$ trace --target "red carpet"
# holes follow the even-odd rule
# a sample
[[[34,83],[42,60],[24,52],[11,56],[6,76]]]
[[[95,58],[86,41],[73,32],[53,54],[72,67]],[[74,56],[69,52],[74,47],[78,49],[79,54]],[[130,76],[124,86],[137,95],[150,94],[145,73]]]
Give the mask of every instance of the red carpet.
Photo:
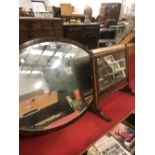
[[[45,134],[41,136],[34,137],[28,138],[21,138],[20,141],[20,155],[77,155],[81,152],[88,146],[92,143],[112,127],[114,127],[122,117],[124,117],[130,113],[134,108],[134,97],[126,93],[118,92],[113,94],[109,97],[108,95],[104,100],[104,103],[101,103],[102,107],[104,107],[104,110],[107,115],[112,118],[112,122],[108,123],[101,119],[97,116],[89,112],[85,114],[79,119],[70,125],[64,128],[52,133]]]
[[[104,110],[104,112],[112,119],[112,123],[108,123],[103,120],[99,117],[89,112],[87,112],[80,118],[76,121],[74,122],[70,125],[64,128],[57,131],[46,134],[40,136],[25,138],[20,138],[20,144],[19,142],[20,151],[20,155],[77,155],[81,153],[84,149],[90,145],[102,135],[117,124],[123,117],[127,116],[130,112],[134,110],[134,96],[131,95],[123,92],[116,92],[116,93],[109,95],[111,96],[106,96],[102,102],[101,101],[101,106]],[[134,55],[132,56],[133,55],[129,56],[130,80],[133,80],[132,84],[134,87],[134,65],[133,61]]]

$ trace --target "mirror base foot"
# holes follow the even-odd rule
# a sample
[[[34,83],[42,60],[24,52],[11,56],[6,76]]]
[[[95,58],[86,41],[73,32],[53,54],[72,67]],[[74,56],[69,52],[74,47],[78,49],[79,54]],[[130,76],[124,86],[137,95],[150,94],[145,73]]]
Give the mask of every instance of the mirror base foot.
[[[93,106],[89,107],[89,111],[94,113],[100,117],[101,118],[108,122],[111,122],[112,121],[111,118],[110,118],[103,112],[101,108],[100,108],[95,105],[96,106]]]
[[[99,115],[101,118],[108,122],[112,122],[111,118],[110,118],[106,115],[103,113],[104,112],[100,110]]]
[[[119,91],[124,91],[134,96],[135,96],[135,89],[133,89],[129,86],[128,86],[123,89]]]

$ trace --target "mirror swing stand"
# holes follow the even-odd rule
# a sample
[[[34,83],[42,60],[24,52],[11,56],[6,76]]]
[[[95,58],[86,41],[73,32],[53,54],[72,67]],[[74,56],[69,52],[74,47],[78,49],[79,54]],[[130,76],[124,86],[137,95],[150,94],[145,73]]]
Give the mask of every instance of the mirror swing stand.
[[[98,103],[97,99],[95,104],[95,102],[94,99],[92,103],[88,108],[90,109],[88,110],[96,114],[103,119],[108,122],[112,122],[112,119],[106,115],[103,111],[103,107],[102,110],[97,103]],[[135,96],[135,90],[130,87],[129,84],[127,86],[120,90],[120,91],[129,93],[130,94],[134,96]]]
[[[108,122],[111,122],[113,120],[111,118],[106,115],[103,111],[104,110],[100,108],[94,101],[93,99],[93,101],[89,107],[88,108],[89,111],[97,115],[104,120]]]
[[[104,97],[104,95],[102,92],[101,94],[99,93],[99,89],[98,78],[97,79],[98,74],[96,65],[97,63],[97,58],[99,58],[98,54],[93,54],[95,53],[91,52],[91,57],[93,69],[93,78],[94,84],[93,82],[94,90],[94,99],[91,105],[88,107],[89,111],[90,111],[96,114],[103,119],[108,122],[110,122],[113,120],[107,116],[103,111],[103,107],[102,109],[99,104],[101,95],[102,94],[102,101]],[[126,78],[123,80],[117,83],[117,88],[116,86],[112,86],[110,90],[105,91],[106,93],[116,91],[121,91],[126,92],[134,96],[135,94],[135,93],[134,89],[131,88],[129,84],[129,74],[128,65],[127,46],[122,46],[124,47],[119,47],[119,48],[115,50],[115,47],[111,47],[108,53],[113,54],[115,52],[119,52],[123,49],[125,53],[124,57],[125,55],[126,71]],[[103,55],[105,54],[101,51],[97,52],[101,55]]]
[[[127,76],[126,81],[127,79],[127,85],[122,89],[119,90],[125,92],[126,92],[134,96],[135,96],[135,89],[131,88],[129,82],[129,75],[128,62],[128,47],[129,49],[128,45],[125,45],[125,54],[126,60],[127,64],[126,62],[127,66]],[[130,46],[130,45],[129,44],[129,46]],[[133,44],[133,46],[134,46],[134,45]]]
[[[97,115],[104,120],[108,122],[110,122],[113,120],[105,114],[102,107],[102,110],[101,107],[99,105],[99,101],[97,91],[98,93],[97,88],[96,73],[96,68],[94,67],[95,65],[95,60],[93,56],[93,53],[91,53],[92,63],[93,69],[93,73],[94,85],[93,83],[94,87],[94,91],[93,95],[94,93],[94,98],[92,102],[88,108],[89,111]]]
[[[132,89],[129,84],[127,86],[120,90],[121,91],[126,92],[134,96],[135,96],[135,89]]]
[[[101,118],[108,122],[112,122],[112,119],[105,114],[102,107],[102,110],[99,105],[98,95],[97,97],[96,95],[98,94],[95,93],[95,101],[94,99],[88,108],[89,111],[95,114],[96,114]],[[135,96],[135,90],[130,87],[129,82],[125,87],[119,90],[119,91],[126,92],[134,96]],[[103,96],[102,101],[104,98]]]
[[[135,96],[135,89],[131,88],[129,82],[129,75],[128,62],[128,56],[127,55],[128,51],[128,47],[129,46],[125,45],[125,53],[127,68],[127,79],[126,77],[127,82],[126,86],[118,91],[126,92],[134,96]]]
[[[104,109],[99,106],[99,101],[97,91],[96,92],[97,87],[98,86],[94,85],[94,91],[95,89],[94,94],[94,98],[91,104],[89,105],[88,110],[93,113],[97,115],[104,120],[108,122],[111,122],[113,120],[105,114],[103,110]]]

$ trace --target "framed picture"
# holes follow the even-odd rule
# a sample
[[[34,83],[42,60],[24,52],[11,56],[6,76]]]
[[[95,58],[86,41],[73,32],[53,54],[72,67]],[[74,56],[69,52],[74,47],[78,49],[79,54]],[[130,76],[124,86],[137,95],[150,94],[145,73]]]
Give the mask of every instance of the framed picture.
[[[128,72],[127,53],[127,47],[124,45],[119,45],[110,47],[104,48],[102,48],[96,49],[92,51],[92,56],[93,72],[94,90],[95,100],[98,105],[100,98],[107,94],[119,89],[123,88],[128,85]]]

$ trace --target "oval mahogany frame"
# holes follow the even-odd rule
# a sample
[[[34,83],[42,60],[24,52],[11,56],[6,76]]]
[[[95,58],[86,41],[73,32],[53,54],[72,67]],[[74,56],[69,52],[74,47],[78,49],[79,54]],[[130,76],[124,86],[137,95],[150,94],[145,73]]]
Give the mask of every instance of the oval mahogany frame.
[[[49,42],[55,41],[56,43],[56,41],[60,42],[69,43],[77,46],[84,50],[90,55],[91,52],[90,51],[87,47],[76,41],[71,40],[69,39],[63,38],[59,39],[61,38],[46,37],[42,37],[44,38],[39,38],[31,40],[21,44],[19,47],[19,54],[21,54],[20,50],[21,51],[23,49],[36,44],[39,43],[46,42],[50,41]],[[88,103],[88,106],[82,110],[82,112],[77,116],[76,116],[67,122],[66,122],[59,126],[53,128],[47,129],[38,129],[34,130],[30,129],[30,130],[19,129],[19,132],[20,136],[30,136],[39,135],[41,134],[50,132],[55,131],[64,127],[70,124],[74,121],[81,117],[87,110],[90,103]],[[87,101],[83,98],[85,102]],[[90,62],[91,64],[91,59]]]

